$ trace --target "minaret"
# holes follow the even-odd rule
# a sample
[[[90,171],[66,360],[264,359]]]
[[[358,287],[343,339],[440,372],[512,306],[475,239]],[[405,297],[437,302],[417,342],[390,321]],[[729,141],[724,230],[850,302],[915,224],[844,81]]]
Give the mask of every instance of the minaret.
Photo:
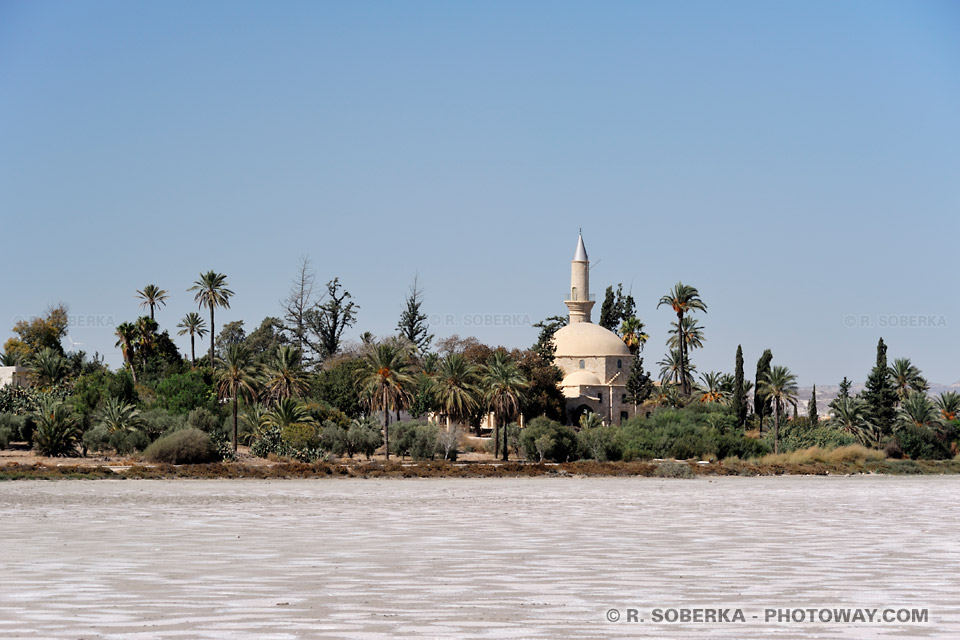
[[[591,322],[591,310],[594,304],[589,292],[589,261],[581,235],[580,235],[575,253],[571,265],[571,284],[569,300],[564,301],[569,310],[569,323]]]

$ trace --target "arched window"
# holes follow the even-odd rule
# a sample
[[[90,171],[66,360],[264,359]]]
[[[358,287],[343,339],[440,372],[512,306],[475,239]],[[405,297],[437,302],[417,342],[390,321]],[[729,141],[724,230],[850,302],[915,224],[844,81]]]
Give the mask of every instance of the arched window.
[[[585,362],[582,358],[579,362],[579,368],[581,369],[585,369]]]
[[[622,361],[623,360],[619,359],[617,361],[617,367],[618,369],[622,369]]]
[[[620,417],[621,423],[626,420],[628,419],[628,414],[625,410],[620,412]]]
[[[599,394],[598,395],[598,400],[599,404],[603,404],[603,394],[601,393]]]
[[[621,403],[625,404],[627,400],[625,399],[627,398],[626,394],[622,394]]]

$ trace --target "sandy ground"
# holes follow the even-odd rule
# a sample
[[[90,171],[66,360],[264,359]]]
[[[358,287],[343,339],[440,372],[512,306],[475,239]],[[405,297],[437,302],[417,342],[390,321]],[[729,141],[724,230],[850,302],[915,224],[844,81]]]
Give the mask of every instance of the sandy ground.
[[[362,638],[896,638],[960,638],[960,510],[956,477],[783,477],[670,480],[631,478],[575,478],[252,481],[25,481],[0,484],[0,638]],[[762,623],[765,608],[928,608],[930,622],[909,624]],[[653,608],[742,608],[746,623],[653,623]],[[625,622],[629,607],[645,622]],[[622,615],[616,624],[605,620],[611,608]]]

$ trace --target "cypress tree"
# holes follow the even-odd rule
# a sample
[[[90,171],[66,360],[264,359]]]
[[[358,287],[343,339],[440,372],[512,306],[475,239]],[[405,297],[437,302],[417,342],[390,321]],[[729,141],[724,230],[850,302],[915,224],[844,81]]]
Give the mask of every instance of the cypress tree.
[[[638,405],[642,404],[651,394],[653,390],[653,384],[651,378],[644,370],[643,363],[643,359],[638,352],[635,357],[631,373],[625,385],[627,394],[627,400],[634,404],[635,414]]]
[[[880,338],[877,348],[876,364],[869,375],[862,396],[867,404],[870,421],[881,429],[882,433],[887,434],[891,433],[896,416],[896,406],[898,397],[888,369],[886,356],[887,348],[882,338]]]
[[[742,345],[738,345],[736,355],[735,376],[732,403],[733,408],[737,421],[738,428],[743,428],[745,424],[747,411],[747,404],[744,392],[744,378]]]
[[[612,286],[608,286],[605,293],[605,297],[601,307],[600,316],[598,324],[603,327],[611,331],[616,331],[619,327],[619,320],[615,294]]]
[[[758,392],[763,381],[769,373],[772,359],[772,350],[766,349],[758,361],[757,365],[754,389],[754,412],[758,419],[760,431],[762,427],[763,418],[771,413],[772,407],[771,400]]]
[[[816,426],[818,424],[819,420],[816,397],[816,385],[814,384],[811,396],[811,400],[809,406],[809,411],[808,415],[812,426]]]

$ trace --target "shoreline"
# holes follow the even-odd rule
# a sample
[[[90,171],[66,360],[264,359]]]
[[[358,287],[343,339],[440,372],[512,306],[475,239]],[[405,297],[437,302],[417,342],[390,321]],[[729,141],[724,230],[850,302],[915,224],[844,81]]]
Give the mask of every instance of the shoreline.
[[[701,477],[816,476],[887,475],[960,475],[960,460],[887,460],[782,464],[742,461],[708,462],[663,460],[636,462],[604,462],[586,461],[565,463],[491,462],[338,461],[313,463],[275,462],[268,464],[250,464],[243,462],[227,462],[193,465],[137,464],[10,463],[0,466],[0,481],[79,479],[277,479],[390,478],[511,478],[534,477],[578,478],[587,477],[635,477],[693,479]]]

